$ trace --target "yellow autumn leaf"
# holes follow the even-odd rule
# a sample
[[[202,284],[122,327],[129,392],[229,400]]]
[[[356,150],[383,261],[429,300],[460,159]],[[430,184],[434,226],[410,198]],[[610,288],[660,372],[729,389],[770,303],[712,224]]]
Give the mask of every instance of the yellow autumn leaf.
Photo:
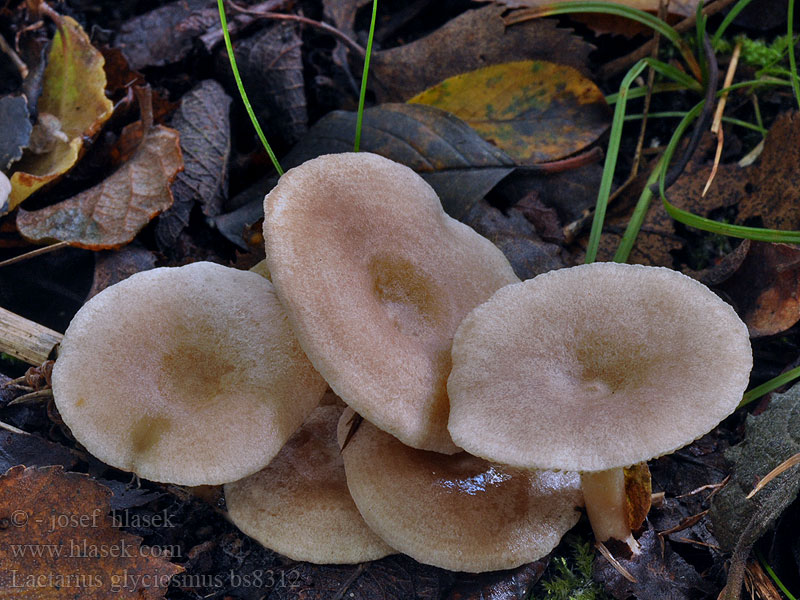
[[[55,122],[61,128],[51,140],[51,147],[39,155],[27,149],[11,178],[12,190],[10,197],[9,210],[13,209],[39,188],[61,176],[78,161],[84,137],[92,137],[112,114],[113,105],[104,93],[106,82],[103,57],[92,45],[87,35],[76,21],[69,17],[62,17],[60,26],[52,42],[43,79],[43,90],[38,102],[40,121],[46,114],[50,128]]]
[[[559,159],[579,151],[594,142],[609,127],[610,111],[599,88],[573,68],[548,62],[528,60],[494,65],[449,78],[412,98],[409,102],[429,105],[448,111],[466,122],[485,139],[503,150],[518,162],[528,164]]]

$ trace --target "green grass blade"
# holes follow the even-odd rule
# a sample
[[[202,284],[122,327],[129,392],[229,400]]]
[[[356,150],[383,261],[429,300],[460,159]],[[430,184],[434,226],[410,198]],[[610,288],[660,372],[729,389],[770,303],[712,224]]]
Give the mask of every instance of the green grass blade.
[[[627,93],[634,80],[647,66],[647,62],[643,60],[636,63],[628,72],[620,85],[619,98],[616,104],[611,129],[609,143],[591,230],[587,248],[585,262],[590,263],[596,259],[598,249],[615,170],[621,138],[627,100]]]
[[[360,148],[360,144],[365,100],[369,68],[376,22],[378,0],[373,0],[372,14],[368,39],[364,61],[364,68],[362,74],[362,78],[357,115],[356,128],[354,146],[354,151],[358,152]]]
[[[795,0],[789,0],[788,9],[788,36],[789,44],[788,53],[791,72],[791,80],[795,98],[798,104],[800,108],[800,84],[798,81],[798,73],[795,52],[795,44],[793,32],[794,8]]]
[[[623,263],[627,262],[640,230],[654,194],[652,188],[653,184],[655,184],[665,163],[663,157],[659,161],[649,177],[636,205],[627,226],[616,252],[613,258],[613,262]]]
[[[272,163],[279,175],[283,175],[284,172],[279,163],[260,126],[244,89],[243,83],[240,76],[235,58],[229,33],[223,4],[223,0],[218,0],[218,7],[223,36],[228,56],[236,83],[243,102],[254,128]]]
[[[750,390],[743,395],[743,399],[738,406],[738,409],[760,398],[770,392],[800,377],[800,367],[796,367]]]
[[[762,566],[767,572],[769,576],[780,589],[787,598],[787,600],[798,600],[795,596],[791,594],[782,582],[763,556],[760,551],[756,550],[755,551],[756,556]]]
[[[769,242],[800,243],[800,231],[786,231],[729,224],[716,221],[699,216],[679,208],[670,203],[665,194],[665,179],[669,164],[677,148],[679,141],[691,122],[700,114],[703,106],[702,102],[690,110],[685,117],[678,125],[665,151],[664,158],[665,162],[659,175],[659,189],[662,202],[666,211],[673,219],[684,224],[701,230],[728,236]]]
[[[749,5],[752,0],[739,0],[731,9],[725,17],[712,38],[712,45],[714,48],[728,27],[743,9]]]

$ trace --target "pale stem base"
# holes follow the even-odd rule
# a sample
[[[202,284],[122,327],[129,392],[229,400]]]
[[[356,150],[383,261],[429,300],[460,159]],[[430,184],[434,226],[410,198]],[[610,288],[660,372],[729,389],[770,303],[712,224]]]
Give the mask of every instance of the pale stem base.
[[[623,468],[618,468],[605,471],[582,473],[581,477],[582,487],[587,514],[597,541],[604,542],[612,538],[626,543],[634,554],[638,554],[640,546],[632,535],[629,524],[626,505],[625,478]]]

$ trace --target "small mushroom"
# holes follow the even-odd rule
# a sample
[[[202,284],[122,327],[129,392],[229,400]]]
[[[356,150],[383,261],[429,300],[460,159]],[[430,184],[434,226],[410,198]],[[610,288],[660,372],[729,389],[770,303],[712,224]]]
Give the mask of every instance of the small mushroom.
[[[78,442],[101,461],[151,480],[187,485],[222,484],[251,474],[266,466],[321,399],[327,385],[306,358],[293,335],[270,283],[258,275],[201,261],[178,268],[160,268],[138,273],[92,297],[77,313],[65,333],[51,379],[57,408]]]
[[[576,507],[582,505],[578,474],[522,470],[495,465],[463,452],[449,455],[412,448],[363,420],[342,451],[348,486],[358,508],[370,528],[391,546],[420,562],[455,571],[479,572],[512,568],[538,559],[549,553],[580,517]],[[349,433],[353,412],[349,409],[343,413],[339,426],[339,442],[342,446]]]
[[[287,172],[265,199],[264,230],[268,270],[300,343],[312,363],[339,396],[366,418],[411,446],[450,453],[457,451],[447,431],[448,404],[446,390],[452,337],[462,318],[501,286],[518,281],[504,255],[490,242],[470,228],[446,215],[433,189],[411,169],[372,153],[349,153],[321,156]]]
[[[352,564],[378,559],[395,552],[367,527],[348,491],[343,463],[336,437],[337,424],[343,409],[336,406],[318,406],[270,464],[258,473],[225,486],[225,496],[230,518],[239,529],[265,546],[294,560],[325,564]]]
[[[669,453],[705,434],[735,410],[748,383],[752,358],[747,329],[732,308],[699,282],[669,269],[624,264],[598,263],[549,272],[503,289],[467,316],[456,333],[452,350],[453,366],[448,383],[451,406],[449,428],[455,442],[474,455],[518,467],[581,471],[587,512],[598,540],[616,538],[636,548],[623,508],[625,496],[622,468]]]

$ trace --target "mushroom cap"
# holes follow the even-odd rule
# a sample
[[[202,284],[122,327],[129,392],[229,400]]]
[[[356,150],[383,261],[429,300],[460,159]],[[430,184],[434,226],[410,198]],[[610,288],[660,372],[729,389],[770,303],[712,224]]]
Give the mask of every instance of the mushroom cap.
[[[265,546],[295,560],[326,564],[351,564],[378,559],[395,552],[367,527],[348,491],[343,463],[336,437],[337,424],[343,409],[335,406],[319,406],[306,420],[271,463],[264,470],[225,486],[225,496],[230,518],[239,529]]]
[[[456,334],[452,350],[453,367],[448,383],[451,406],[449,428],[455,442],[474,454],[515,466],[583,471],[598,471],[636,464],[676,450],[711,430],[736,408],[748,383],[752,358],[747,329],[732,308],[702,284],[678,272],[666,268],[607,263],[596,263],[548,272],[533,279],[503,288],[464,319]]]
[[[411,446],[444,452],[457,452],[447,431],[448,405],[446,391],[452,336],[463,317],[500,287],[518,280],[506,258],[493,244],[468,227],[446,215],[433,189],[411,169],[369,152],[325,155],[288,171],[266,197],[264,229],[268,269],[303,350],[334,391],[357,412]]]
[[[175,268],[159,268],[139,273],[97,294],[78,311],[65,333],[52,376],[54,398],[60,414],[76,439],[101,461],[151,480],[189,485],[218,484],[242,478],[266,466],[319,401],[327,386],[302,352],[270,283],[258,275],[206,262]]]
[[[538,559],[550,552],[580,517],[576,507],[582,504],[579,476],[574,473],[522,470],[496,465],[463,452],[449,455],[412,448],[363,420],[342,451],[349,490],[365,521],[389,545],[420,562],[455,571],[479,572],[512,568]],[[339,421],[339,442],[341,446],[348,433],[352,412],[349,408]]]

